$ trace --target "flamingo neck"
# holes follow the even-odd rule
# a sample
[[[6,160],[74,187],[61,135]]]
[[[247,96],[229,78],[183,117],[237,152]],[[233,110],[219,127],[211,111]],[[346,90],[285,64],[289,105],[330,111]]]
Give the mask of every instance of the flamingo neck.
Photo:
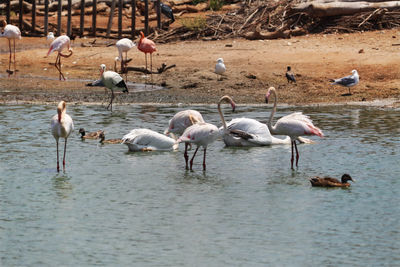
[[[227,100],[231,101],[230,100],[230,98],[226,96],[224,97],[223,97],[219,100],[218,105],[218,110],[223,126],[224,130],[228,129],[227,128],[223,113],[221,109],[221,105],[222,101]]]
[[[59,109],[58,110],[58,120],[60,124],[62,119],[63,113],[63,111]]]
[[[275,127],[272,126],[272,122],[274,115],[276,111],[277,103],[277,99],[276,92],[275,90],[271,90],[271,94],[273,94],[274,98],[274,104],[273,109],[271,113],[269,118],[268,123],[267,125],[271,133],[271,134],[275,132]]]

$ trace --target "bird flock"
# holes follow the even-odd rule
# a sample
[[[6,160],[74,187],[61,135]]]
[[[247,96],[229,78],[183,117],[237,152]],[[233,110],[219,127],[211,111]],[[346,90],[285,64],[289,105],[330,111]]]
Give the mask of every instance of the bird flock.
[[[180,143],[185,143],[184,157],[186,170],[193,170],[194,159],[200,147],[203,147],[203,170],[206,171],[206,157],[207,147],[221,137],[226,146],[248,147],[255,146],[265,146],[285,144],[291,144],[291,168],[298,167],[299,155],[297,143],[314,143],[309,139],[302,136],[314,136],[324,137],[322,130],[315,126],[310,118],[300,112],[295,112],[280,118],[273,126],[272,122],[277,106],[277,94],[274,87],[270,87],[265,96],[265,102],[269,104],[271,96],[275,101],[267,125],[250,118],[235,118],[226,123],[221,107],[222,102],[230,103],[233,112],[236,105],[230,96],[222,96],[217,105],[222,125],[221,127],[205,122],[202,115],[197,110],[186,110],[179,112],[172,117],[167,128],[163,134],[147,129],[134,129],[120,139],[105,139],[105,133],[101,131],[87,133],[82,127],[79,131],[82,139],[100,139],[100,143],[123,144],[128,146],[129,151],[170,151],[177,150]],[[120,73],[126,73],[129,60],[126,53],[137,44],[124,37],[116,43],[118,55],[115,59],[114,71],[107,70],[104,64],[100,64],[100,78],[97,82],[111,91],[111,98],[107,108],[112,111],[112,104],[115,97],[114,91],[129,92],[125,81],[117,71],[117,62],[120,62]],[[57,171],[60,171],[59,154],[59,139],[64,137],[63,169],[65,170],[66,151],[68,138],[74,129],[73,119],[66,113],[66,101],[61,101],[57,107],[57,114],[51,118],[51,132],[56,141],[57,153]],[[49,33],[46,40],[51,41],[46,57],[53,52],[58,52],[54,65],[58,71],[60,80],[66,80],[62,70],[61,57],[66,58],[72,56],[71,39],[67,35],[62,35],[55,38],[53,33]],[[8,39],[10,55],[7,72],[9,76],[17,72],[15,54],[15,41],[21,38],[21,33],[17,26],[9,25],[2,19],[0,25],[0,36]],[[327,177],[314,177],[310,181],[313,186],[346,187],[350,185],[347,181],[354,181],[349,174],[344,174],[341,181]],[[147,54],[150,54],[150,73],[152,78],[152,54],[157,51],[155,43],[144,36],[143,32],[140,32],[140,39],[137,45],[138,50],[145,54],[145,62],[147,71]],[[352,74],[342,78],[329,80],[332,85],[340,85],[348,88],[351,96],[350,87],[357,85],[359,81],[359,75],[357,70],[352,70]],[[217,76],[217,80],[221,80],[226,71],[226,67],[223,59],[218,57],[214,72]],[[288,83],[296,83],[296,76],[288,65],[286,75]],[[188,149],[193,145],[197,146],[189,162]],[[282,135],[287,137],[282,139],[273,135]],[[64,54],[64,50],[68,50],[69,54]]]

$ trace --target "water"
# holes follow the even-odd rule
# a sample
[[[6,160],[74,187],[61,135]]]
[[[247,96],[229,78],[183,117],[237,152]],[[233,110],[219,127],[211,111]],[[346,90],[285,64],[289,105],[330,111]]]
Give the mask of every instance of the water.
[[[128,153],[126,145],[101,145],[92,140],[80,141],[77,130],[82,127],[89,131],[101,129],[106,130],[106,138],[117,138],[137,127],[149,128],[161,132],[165,129],[169,118],[184,107],[148,106],[116,106],[113,114],[98,106],[68,106],[68,112],[74,120],[76,130],[68,140],[66,172],[56,173],[55,142],[49,131],[49,120],[55,113],[55,105],[0,105],[0,266],[86,266],[90,265],[113,266],[394,266],[400,264],[400,238],[399,177],[400,111],[353,106],[279,108],[277,117],[299,110],[309,115],[327,136],[323,139],[315,138],[316,144],[299,146],[300,157],[299,168],[294,171],[290,170],[290,146],[263,147],[247,149],[225,148],[220,140],[209,147],[207,155],[207,172],[202,172],[202,153],[196,158],[193,172],[184,170],[183,145],[178,152]],[[307,178],[314,175],[340,176],[347,171],[358,181],[348,189],[311,188]],[[262,107],[240,107],[234,115],[226,108],[226,117],[244,116],[266,121],[269,111]],[[215,106],[197,106],[207,121],[220,125]]]

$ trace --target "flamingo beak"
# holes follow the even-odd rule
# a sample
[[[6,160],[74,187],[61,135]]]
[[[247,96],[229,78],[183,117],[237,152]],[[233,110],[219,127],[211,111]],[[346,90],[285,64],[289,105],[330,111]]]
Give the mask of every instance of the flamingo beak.
[[[58,120],[61,124],[61,113],[58,113]]]
[[[234,102],[231,103],[232,108],[232,112],[235,112],[236,106]]]
[[[265,102],[267,105],[269,101],[267,95],[265,98]]]

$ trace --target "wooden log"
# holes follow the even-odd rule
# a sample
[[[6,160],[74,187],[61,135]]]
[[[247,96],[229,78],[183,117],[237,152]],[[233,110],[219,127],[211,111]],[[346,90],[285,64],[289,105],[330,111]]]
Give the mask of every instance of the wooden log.
[[[132,71],[141,72],[145,74],[160,74],[168,70],[169,69],[176,67],[176,65],[175,64],[167,66],[165,63],[161,63],[163,64],[158,68],[157,67],[157,71],[151,71],[143,67],[129,67],[129,66],[125,69],[128,71]]]
[[[386,2],[373,3],[363,2],[342,2],[322,3],[314,2],[302,3],[294,6],[290,9],[288,13],[289,15],[295,13],[302,12],[306,13],[311,16],[316,17],[343,16],[341,15],[353,15],[362,12],[369,12],[379,8],[385,8],[390,11],[391,10],[400,8],[400,1],[388,1]]]
[[[270,39],[268,40],[277,39],[286,39],[291,37],[292,36],[298,36],[307,34],[306,30],[301,28],[297,28],[293,30],[289,30],[284,27],[275,31],[276,32],[267,32],[261,31],[261,29],[259,25],[254,32],[248,32],[244,34],[243,33],[243,37],[249,40],[259,40]]]

